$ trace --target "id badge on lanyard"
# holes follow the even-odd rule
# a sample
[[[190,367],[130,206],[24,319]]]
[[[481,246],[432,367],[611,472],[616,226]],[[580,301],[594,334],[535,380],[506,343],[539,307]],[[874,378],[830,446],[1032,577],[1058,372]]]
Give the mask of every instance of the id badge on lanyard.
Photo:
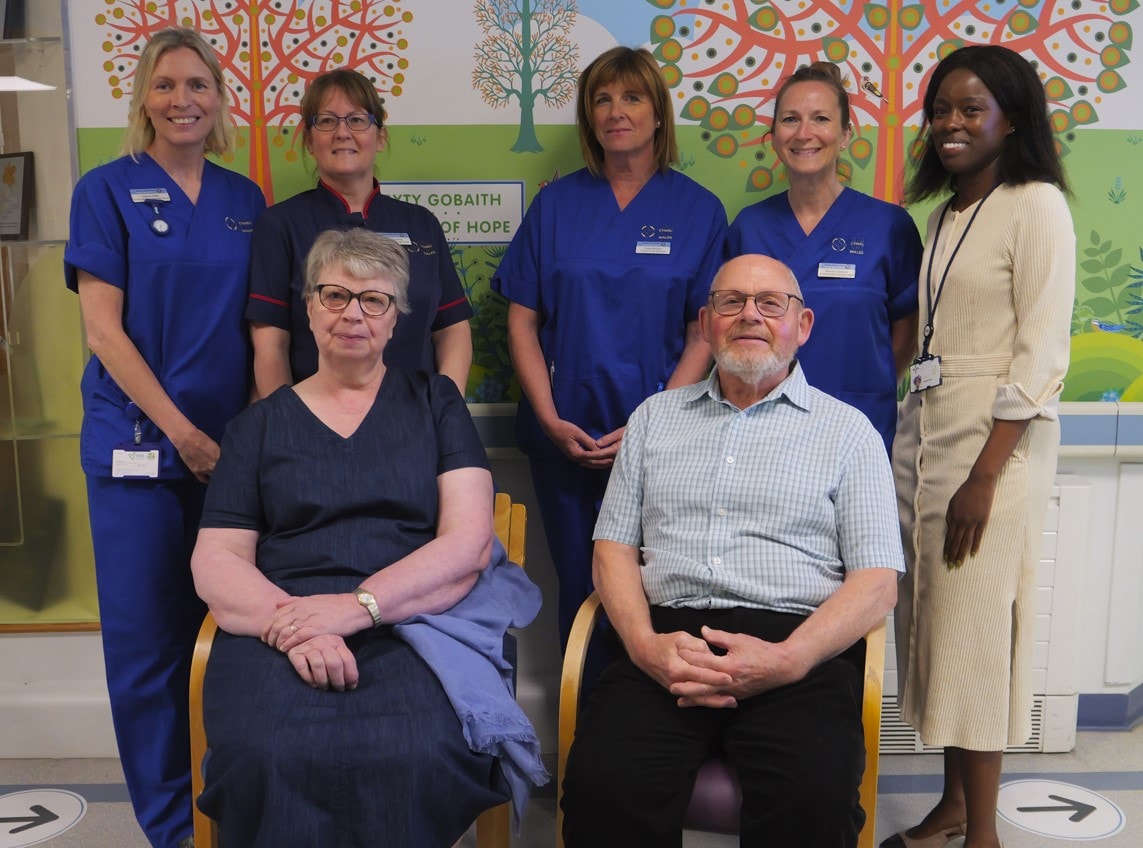
[[[942,381],[940,370],[940,356],[929,355],[925,357],[919,357],[910,364],[909,371],[909,392],[916,393],[941,385]]]
[[[909,367],[909,393],[918,393],[942,385],[940,356],[929,353],[934,329],[934,318],[951,267],[980,210],[996,187],[994,184],[982,197],[953,249],[936,289],[923,330],[922,351]],[[933,247],[930,251],[927,285],[932,292],[932,273],[936,248],[945,217],[953,202],[951,199],[942,212],[933,241]]]
[[[121,444],[112,451],[112,478],[131,478],[156,479],[159,475],[160,445],[142,442],[142,417],[136,417],[134,424],[134,437],[130,443]]]

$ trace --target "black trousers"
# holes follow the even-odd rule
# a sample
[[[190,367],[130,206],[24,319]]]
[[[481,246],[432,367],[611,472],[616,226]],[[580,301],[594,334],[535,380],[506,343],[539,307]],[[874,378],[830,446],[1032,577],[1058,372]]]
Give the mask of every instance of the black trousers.
[[[735,767],[743,793],[740,845],[758,848],[853,848],[866,815],[859,805],[859,787],[866,759],[861,718],[864,670],[864,642],[860,642],[844,654],[818,666],[803,680],[744,700],[734,709],[678,708],[675,697],[625,657],[610,666],[595,684],[579,721],[567,764],[563,797],[565,845],[569,848],[668,848],[681,845],[682,820],[699,765],[721,751]],[[749,609],[713,610],[673,610],[654,606],[651,617],[657,632],[686,631],[697,635],[702,624],[780,643],[805,619],[799,616]]]

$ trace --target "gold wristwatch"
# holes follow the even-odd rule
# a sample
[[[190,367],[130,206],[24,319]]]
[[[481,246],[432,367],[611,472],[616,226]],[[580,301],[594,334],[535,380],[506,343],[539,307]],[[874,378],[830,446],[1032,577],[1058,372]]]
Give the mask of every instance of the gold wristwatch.
[[[374,628],[381,626],[382,622],[380,610],[375,597],[371,592],[359,586],[354,592],[357,602],[367,610],[372,619]]]

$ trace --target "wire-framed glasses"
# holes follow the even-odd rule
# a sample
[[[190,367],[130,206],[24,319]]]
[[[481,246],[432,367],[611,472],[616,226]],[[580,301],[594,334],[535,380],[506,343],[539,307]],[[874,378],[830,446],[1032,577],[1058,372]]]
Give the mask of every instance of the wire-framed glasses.
[[[791,299],[795,298],[804,303],[803,299],[797,295],[774,291],[763,291],[751,295],[736,290],[719,290],[710,292],[709,301],[714,311],[721,316],[736,316],[742,312],[747,302],[753,300],[756,309],[762,316],[776,318],[784,316],[789,308]]]
[[[366,130],[376,123],[374,115],[367,113],[355,113],[345,116],[340,116],[330,113],[320,113],[313,116],[310,123],[315,130],[325,133],[334,132],[340,123],[344,121],[349,130],[358,132]]]
[[[344,311],[354,299],[358,300],[362,312],[368,316],[377,317],[385,314],[393,304],[394,296],[384,291],[370,290],[354,293],[342,286],[334,284],[319,284],[314,289],[320,302],[327,310],[335,312]]]

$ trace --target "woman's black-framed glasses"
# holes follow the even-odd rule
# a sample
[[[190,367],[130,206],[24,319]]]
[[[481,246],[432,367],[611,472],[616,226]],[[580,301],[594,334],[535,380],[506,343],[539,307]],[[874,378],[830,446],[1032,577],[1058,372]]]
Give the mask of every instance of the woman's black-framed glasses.
[[[784,316],[789,308],[791,299],[795,298],[804,303],[800,296],[783,292],[769,291],[759,292],[752,295],[733,290],[717,290],[710,293],[709,300],[714,311],[721,316],[736,316],[742,312],[747,302],[753,300],[756,309],[762,316],[776,318]]]
[[[310,123],[315,130],[325,133],[335,132],[340,122],[344,121],[349,130],[358,132],[367,130],[376,123],[375,116],[369,113],[355,113],[345,116],[340,116],[329,113],[319,113],[312,117]]]
[[[334,284],[319,284],[314,289],[321,304],[328,310],[335,312],[344,311],[354,299],[358,300],[362,312],[368,316],[377,317],[384,315],[392,306],[395,296],[383,291],[370,290],[354,293],[342,286]]]

